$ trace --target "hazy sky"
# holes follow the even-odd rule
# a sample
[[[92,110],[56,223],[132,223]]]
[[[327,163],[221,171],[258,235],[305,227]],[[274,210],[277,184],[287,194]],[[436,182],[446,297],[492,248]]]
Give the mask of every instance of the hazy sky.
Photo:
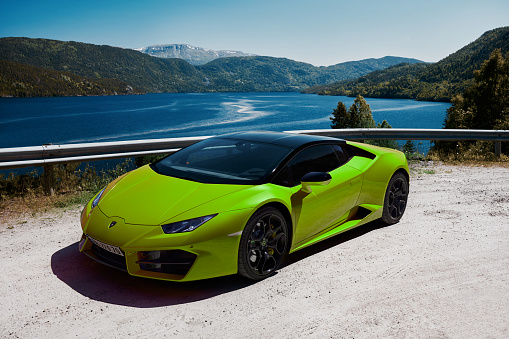
[[[285,57],[319,66],[335,64],[341,62],[389,55],[415,58],[429,62],[438,61],[476,39],[487,30],[509,25],[509,0],[460,0],[456,1],[440,0],[403,1],[379,0],[336,1],[330,0],[249,0],[136,0],[101,0],[47,0],[25,1],[3,0],[0,13],[0,37],[16,36],[76,41],[129,48],[134,48],[157,44],[185,43],[215,50],[227,49],[278,57]]]

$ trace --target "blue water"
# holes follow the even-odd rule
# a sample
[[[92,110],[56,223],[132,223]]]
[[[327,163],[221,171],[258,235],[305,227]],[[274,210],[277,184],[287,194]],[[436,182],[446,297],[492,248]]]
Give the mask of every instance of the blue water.
[[[207,94],[150,94],[139,96],[68,97],[48,98],[0,98],[0,148],[41,145],[47,143],[59,144],[194,136],[213,135],[243,130],[270,130],[277,131],[311,129],[330,129],[330,116],[338,101],[343,101],[348,108],[355,98],[282,93],[211,93]],[[366,98],[371,107],[374,119],[378,123],[385,119],[395,128],[442,128],[446,110],[450,105],[446,103],[423,102],[395,99],[376,99]]]

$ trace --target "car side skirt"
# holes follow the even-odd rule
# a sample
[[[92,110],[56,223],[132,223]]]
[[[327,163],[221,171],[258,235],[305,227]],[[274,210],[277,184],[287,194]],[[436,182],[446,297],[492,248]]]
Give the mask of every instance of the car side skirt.
[[[310,239],[305,240],[305,242],[297,245],[291,249],[289,253],[292,253],[321,241],[339,234],[372,221],[378,219],[382,216],[383,206],[370,204],[363,204],[356,207],[350,211],[351,217],[348,218],[343,222],[333,226],[314,236]]]

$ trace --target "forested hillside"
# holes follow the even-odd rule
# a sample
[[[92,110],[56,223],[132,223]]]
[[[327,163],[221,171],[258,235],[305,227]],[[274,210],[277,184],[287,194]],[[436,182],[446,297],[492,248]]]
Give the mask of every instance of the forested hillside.
[[[418,64],[414,65],[402,64],[394,66],[382,71],[377,71],[353,80],[334,83],[329,85],[311,88],[304,91],[306,93],[316,93],[326,95],[342,95],[355,96],[359,94],[366,97],[401,98],[410,98],[419,100],[438,101],[449,101],[456,94],[461,93],[473,84],[474,70],[479,69],[484,60],[488,59],[493,50],[500,49],[504,55],[509,52],[509,27],[504,27],[486,32],[478,39],[454,53],[434,64]]]
[[[204,90],[203,77],[192,65],[181,59],[163,59],[150,56],[137,51],[107,46],[102,46],[77,42],[67,42],[43,39],[15,38],[1,38],[0,43],[0,59],[12,61],[57,71],[66,71],[78,75],[91,78],[112,78],[122,80],[134,87],[147,92],[192,92]]]
[[[142,91],[151,93],[172,92],[224,92],[235,91],[239,92],[299,91],[308,87],[358,77],[375,70],[381,69],[403,61],[413,63],[419,60],[395,57],[388,57],[349,62],[327,67],[316,67],[312,65],[283,58],[265,57],[252,57],[220,58],[202,66],[194,66],[181,59],[168,59],[158,58],[133,50],[75,42],[69,42],[41,39],[17,38],[0,38],[0,59],[24,64],[55,71],[68,72],[92,79],[118,79]],[[17,92],[13,87],[10,92]]]
[[[83,77],[67,72],[63,72],[50,70],[4,60],[0,60],[0,97],[35,97],[58,96],[78,96],[101,95],[140,94],[142,93],[135,89],[123,81],[116,79],[91,79]]]

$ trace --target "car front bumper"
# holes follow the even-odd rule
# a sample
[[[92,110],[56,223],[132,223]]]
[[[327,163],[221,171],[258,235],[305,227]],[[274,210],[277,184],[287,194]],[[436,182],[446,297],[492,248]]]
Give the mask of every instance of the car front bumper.
[[[238,273],[238,251],[241,233],[251,213],[249,210],[243,210],[221,213],[201,227],[191,232],[172,234],[165,234],[159,226],[132,225],[125,222],[121,217],[107,217],[97,208],[91,213],[87,206],[83,212],[82,219],[83,234],[79,244],[79,250],[95,260],[112,267],[126,271],[131,275],[149,278],[176,281],[187,281],[204,279]]]

